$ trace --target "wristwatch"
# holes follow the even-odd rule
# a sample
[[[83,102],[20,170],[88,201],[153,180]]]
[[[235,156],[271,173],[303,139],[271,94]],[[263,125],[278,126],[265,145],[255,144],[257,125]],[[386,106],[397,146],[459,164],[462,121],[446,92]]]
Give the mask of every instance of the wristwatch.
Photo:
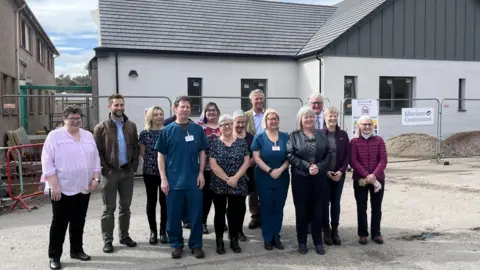
[[[98,178],[94,178],[91,180],[98,182],[96,183],[100,183],[102,181]]]
[[[273,170],[273,169],[270,168],[270,170],[268,172],[270,175]]]

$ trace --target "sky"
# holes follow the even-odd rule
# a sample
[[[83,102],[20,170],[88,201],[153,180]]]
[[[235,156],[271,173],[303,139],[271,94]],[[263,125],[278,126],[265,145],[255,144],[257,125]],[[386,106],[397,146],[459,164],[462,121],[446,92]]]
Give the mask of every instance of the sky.
[[[85,75],[89,73],[83,68],[94,55],[94,48],[98,46],[98,33],[97,26],[92,17],[92,11],[98,8],[98,0],[26,0],[38,20],[60,53],[60,55],[55,61],[55,70],[57,76],[61,74],[74,76]],[[339,0],[276,0],[276,1],[300,3],[326,5],[332,5],[341,1]]]

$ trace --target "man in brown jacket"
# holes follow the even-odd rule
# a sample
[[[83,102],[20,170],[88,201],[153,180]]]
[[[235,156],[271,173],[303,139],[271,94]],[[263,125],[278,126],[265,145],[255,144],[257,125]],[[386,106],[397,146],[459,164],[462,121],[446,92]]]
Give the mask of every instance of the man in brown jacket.
[[[113,252],[113,247],[114,213],[116,208],[117,192],[119,196],[119,233],[120,243],[129,247],[134,247],[138,244],[130,238],[129,233],[130,218],[131,214],[130,209],[133,194],[134,178],[134,173],[137,168],[139,160],[139,149],[137,129],[136,124],[128,119],[124,112],[124,100],[123,96],[117,94],[109,97],[108,101],[109,115],[109,119],[102,122],[97,125],[94,130],[94,136],[98,149],[101,161],[103,181],[101,186],[104,208],[101,220],[101,226],[104,243],[103,252],[108,253]]]

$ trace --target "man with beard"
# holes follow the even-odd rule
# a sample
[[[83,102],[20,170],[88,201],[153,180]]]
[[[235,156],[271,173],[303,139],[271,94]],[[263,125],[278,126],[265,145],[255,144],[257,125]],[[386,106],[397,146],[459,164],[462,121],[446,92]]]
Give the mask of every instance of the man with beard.
[[[94,135],[101,161],[103,181],[101,186],[104,208],[101,220],[101,227],[104,243],[103,252],[108,253],[113,252],[113,248],[114,214],[116,208],[117,192],[119,196],[119,234],[120,244],[130,247],[134,247],[138,244],[130,238],[129,233],[130,218],[131,214],[130,209],[133,194],[134,178],[134,173],[137,168],[139,160],[139,149],[137,129],[136,124],[128,119],[124,112],[124,99],[122,95],[116,94],[109,97],[108,101],[109,115],[109,119],[102,122],[97,125],[94,130]]]

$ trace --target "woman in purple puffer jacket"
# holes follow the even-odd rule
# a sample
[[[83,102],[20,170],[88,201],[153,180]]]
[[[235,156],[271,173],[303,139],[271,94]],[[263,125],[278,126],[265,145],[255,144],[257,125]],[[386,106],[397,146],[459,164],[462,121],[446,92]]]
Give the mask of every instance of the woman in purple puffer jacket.
[[[371,215],[372,217],[370,235],[373,241],[378,244],[383,244],[383,238],[381,234],[380,226],[382,213],[382,202],[384,193],[385,179],[385,175],[384,171],[388,163],[385,141],[375,133],[372,119],[368,116],[362,116],[358,122],[357,129],[354,137],[351,142],[351,166],[353,170],[354,192],[357,205],[357,215],[359,243],[363,245],[367,244],[369,235],[368,231],[367,210],[368,195],[370,192],[371,208]]]

